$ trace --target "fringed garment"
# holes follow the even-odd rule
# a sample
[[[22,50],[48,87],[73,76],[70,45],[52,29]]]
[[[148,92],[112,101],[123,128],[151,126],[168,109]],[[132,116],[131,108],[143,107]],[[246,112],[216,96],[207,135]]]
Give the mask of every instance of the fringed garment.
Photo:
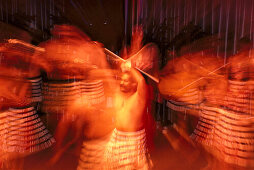
[[[100,80],[91,81],[81,80],[58,80],[54,81],[50,81],[46,83],[44,83],[43,88],[43,98],[42,111],[46,113],[53,114],[59,114],[64,117],[66,111],[67,111],[68,106],[72,105],[75,100],[82,97],[86,103],[83,103],[89,105],[94,105],[99,104],[105,101],[104,89],[103,82]]]
[[[184,112],[185,112],[189,110],[199,110],[199,105],[203,102],[203,98],[198,89],[188,89],[187,93],[184,94],[180,97],[176,99],[178,100],[168,100],[167,102],[167,106],[171,109],[175,111]]]
[[[220,159],[227,163],[233,164],[244,167],[254,167],[254,124],[252,111],[252,107],[251,103],[253,99],[252,96],[252,92],[249,88],[248,82],[238,81],[233,81],[229,80],[229,89],[227,94],[225,98],[224,105],[220,111],[219,117],[217,118],[217,122],[215,128],[215,147],[217,148],[217,152],[216,156]]]
[[[220,112],[220,116],[218,118],[217,123],[215,127],[215,135],[214,144],[217,150],[216,157],[222,160],[227,163],[234,164],[239,166],[248,167],[254,167],[254,122],[249,121],[249,116],[237,113],[237,112],[222,109]]]
[[[107,136],[97,139],[86,141],[83,142],[82,148],[81,152],[78,166],[77,170],[85,170],[87,169],[92,170],[103,169],[105,165],[104,162],[104,156],[105,150],[110,138],[110,135],[107,135]]]
[[[38,77],[34,77],[28,78],[28,80],[31,84],[31,101],[36,103],[37,102],[42,102],[42,77],[40,76],[36,76]]]
[[[36,109],[32,106],[26,106],[28,107],[16,108],[11,108],[8,110],[0,113],[0,124],[1,122],[0,131],[1,140],[0,138],[1,148],[4,152],[9,152],[24,153],[26,154],[36,152],[50,147],[55,141],[51,134],[50,134],[39,117]]]
[[[254,167],[254,120],[252,112],[252,92],[249,88],[248,82],[237,81],[233,81],[229,80],[228,92],[224,98],[224,102],[219,106],[213,107],[209,107],[204,105],[200,108],[201,110],[200,118],[197,126],[192,136],[194,140],[200,143],[204,146],[209,146],[211,153],[215,155],[216,158],[226,163],[232,164],[243,167]]]
[[[196,127],[194,131],[191,136],[192,139],[196,142],[202,145],[207,149],[209,148],[207,147],[212,147],[214,144],[214,132],[215,128],[214,127],[217,121],[218,113],[217,108],[211,107],[206,106],[202,104],[200,107],[199,114],[199,119]]]
[[[143,170],[150,169],[151,167],[151,160],[149,156],[147,146],[145,129],[135,132],[123,132],[116,129],[114,129],[110,140],[107,146],[105,153],[105,169],[114,170],[124,169],[125,170],[141,169]]]

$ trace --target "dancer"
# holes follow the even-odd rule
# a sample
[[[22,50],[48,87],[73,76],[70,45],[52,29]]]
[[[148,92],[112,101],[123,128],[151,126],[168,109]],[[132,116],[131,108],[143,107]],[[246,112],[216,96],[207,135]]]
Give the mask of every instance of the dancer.
[[[80,95],[87,92],[92,86],[98,90],[97,96],[93,98],[93,103],[100,103],[105,101],[103,86],[103,82],[98,80],[91,82],[87,79],[89,71],[99,68],[108,68],[106,58],[101,44],[91,41],[89,37],[79,29],[77,27],[69,25],[56,25],[52,31],[53,37],[49,40],[40,44],[40,47],[46,48],[43,56],[49,63],[52,67],[52,71],[48,72],[43,88],[43,96],[42,111],[47,114],[47,121],[50,129],[55,132],[58,120],[65,120],[66,123],[72,121],[73,117],[67,117],[67,110]]]
[[[121,77],[120,88],[120,92],[116,98],[116,111],[115,124],[116,126],[113,132],[110,140],[105,151],[106,169],[149,169],[151,166],[151,162],[149,157],[147,148],[145,126],[144,122],[146,114],[147,102],[147,86],[145,80],[141,74],[136,70],[132,68],[130,62],[125,62],[127,63],[122,64],[121,69],[123,73]]]
[[[111,106],[113,84],[110,80],[114,78],[110,71],[102,45],[97,42],[91,41],[89,37],[75,26],[65,25],[56,25],[52,31],[53,37],[51,40],[41,43],[40,46],[45,48],[45,57],[52,66],[53,70],[47,73],[47,81],[44,85],[44,99],[42,109],[47,115],[50,129],[55,132],[56,144],[55,150],[56,152],[49,162],[50,165],[54,165],[61,157],[64,152],[69,151],[71,146],[76,146],[75,152],[80,158],[78,168],[90,167],[92,169],[99,163],[95,162],[102,160],[103,152],[99,152],[99,148],[106,148],[100,143],[105,143],[105,137],[113,130],[112,116],[107,111]],[[93,158],[93,153],[101,155],[101,159]],[[90,146],[94,146],[91,150]],[[80,156],[78,155],[81,149]]]
[[[0,79],[3,81],[1,88],[1,96],[3,100],[1,100],[1,126],[0,130],[1,140],[1,150],[3,154],[2,158],[3,164],[3,168],[10,169],[23,169],[23,158],[28,155],[44,150],[50,147],[55,141],[52,136],[46,128],[38,115],[35,101],[39,101],[33,95],[33,85],[28,78],[37,74],[39,69],[48,69],[46,62],[42,59],[37,59],[39,55],[43,50],[21,41],[17,40],[9,40],[8,42],[1,44],[0,50],[2,55],[0,67],[1,71]]]

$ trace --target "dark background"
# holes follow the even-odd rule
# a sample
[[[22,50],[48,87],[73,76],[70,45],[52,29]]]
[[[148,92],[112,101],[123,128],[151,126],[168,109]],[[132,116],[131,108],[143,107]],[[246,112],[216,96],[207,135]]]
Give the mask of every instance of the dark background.
[[[107,48],[118,54],[123,46],[130,43],[132,29],[134,25],[142,25],[144,29],[144,43],[151,42],[155,42],[160,48],[163,57],[166,50],[177,50],[189,43],[204,36],[215,35],[221,38],[225,41],[225,53],[228,47],[232,48],[234,54],[237,52],[238,41],[243,38],[247,38],[253,43],[253,31],[254,23],[253,0],[162,0],[0,0],[0,32],[1,39],[8,38],[13,38],[26,39],[24,34],[21,30],[25,30],[31,37],[31,42],[36,45],[43,41],[47,40],[51,37],[50,30],[57,24],[70,24],[78,27],[91,37],[92,40],[101,42]]]

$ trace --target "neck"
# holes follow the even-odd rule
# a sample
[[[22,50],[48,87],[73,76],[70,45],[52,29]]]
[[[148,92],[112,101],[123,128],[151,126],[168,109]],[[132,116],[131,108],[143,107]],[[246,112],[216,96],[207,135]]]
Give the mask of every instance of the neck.
[[[122,92],[122,95],[124,99],[128,99],[131,95],[132,96],[133,93],[131,92],[126,93]]]

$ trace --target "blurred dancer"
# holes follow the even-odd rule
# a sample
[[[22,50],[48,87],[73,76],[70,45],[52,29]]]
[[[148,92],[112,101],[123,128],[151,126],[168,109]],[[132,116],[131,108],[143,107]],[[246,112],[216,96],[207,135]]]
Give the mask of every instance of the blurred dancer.
[[[102,159],[105,147],[107,135],[112,131],[113,127],[111,112],[106,111],[111,108],[110,104],[113,94],[113,77],[110,71],[103,48],[99,43],[91,41],[89,37],[76,27],[68,25],[57,25],[52,31],[53,35],[52,39],[39,45],[45,47],[46,53],[44,57],[47,58],[52,67],[52,71],[47,73],[47,82],[44,86],[44,99],[42,109],[48,116],[48,122],[52,130],[55,131],[55,137],[57,141],[55,150],[57,151],[50,161],[51,165],[55,164],[60,158],[63,153],[67,151],[71,146],[75,145],[81,149],[78,169],[96,169],[99,163]],[[74,154],[79,154],[76,150]]]
[[[251,54],[250,45],[248,44],[241,47],[237,54],[229,57],[227,67],[227,74],[225,74],[218,79],[211,79],[204,92],[204,94],[206,101],[202,107],[199,123],[194,133],[195,139],[198,143],[202,143],[213,156],[210,160],[207,168],[226,169],[244,169],[253,168],[254,164],[253,153],[253,126],[252,117],[253,119],[252,110],[252,95],[253,91],[250,71],[253,64],[250,59]]]
[[[75,123],[74,127],[75,131],[75,138],[69,143],[68,143],[63,147],[67,147],[71,145],[71,142],[77,141],[79,134],[83,137],[82,147],[80,153],[78,166],[77,170],[90,169],[100,169],[104,166],[103,162],[103,158],[106,146],[109,140],[111,133],[115,126],[114,121],[114,117],[115,113],[113,110],[113,103],[115,100],[114,96],[114,92],[116,88],[113,76],[109,74],[111,76],[106,78],[105,73],[109,70],[104,70],[104,72],[101,72],[100,75],[97,75],[101,80],[108,81],[105,79],[111,80],[110,87],[105,87],[105,95],[109,99],[111,98],[112,100],[108,100],[107,104],[101,103],[92,103],[92,100],[85,95],[81,96],[82,97],[76,99],[72,106],[68,110],[68,114],[75,115]],[[92,76],[96,78],[96,73],[93,72]]]
[[[189,62],[193,67],[185,74],[183,70],[179,70],[178,76],[171,79],[171,84],[168,84],[167,89],[161,89],[163,90],[167,90],[169,95],[176,99],[181,99],[187,92],[178,95],[171,91],[170,87],[174,82],[177,88],[181,82],[177,82],[175,78],[185,75],[187,77],[183,80],[197,76],[194,80],[188,83],[185,87],[189,87],[194,86],[194,83],[203,88],[197,88],[200,90],[203,99],[201,103],[195,107],[190,108],[190,110],[196,109],[198,114],[199,118],[197,125],[191,137],[196,143],[201,145],[207,152],[206,153],[208,163],[206,169],[242,169],[253,168],[253,154],[254,156],[253,147],[253,109],[252,105],[253,99],[252,95],[253,91],[252,73],[251,70],[253,63],[251,58],[253,53],[248,43],[247,46],[241,47],[237,54],[229,57],[227,64],[223,64],[223,61],[213,54],[217,50],[206,48],[207,50],[201,53],[191,53],[188,63],[184,63],[187,67]],[[190,100],[185,100],[186,104],[191,104],[195,98],[190,98]],[[185,108],[177,106],[179,110]],[[197,60],[199,63],[202,59],[202,63],[197,64]],[[179,60],[183,60],[182,55]],[[179,61],[175,60],[175,64]],[[200,47],[200,43],[199,45],[195,47]]]
[[[220,161],[218,166],[225,169],[244,168],[254,168],[254,149],[253,144],[254,140],[253,113],[253,109],[252,105],[253,101],[253,82],[250,80],[252,79],[250,71],[253,66],[253,64],[250,59],[250,52],[253,50],[242,48],[236,55],[230,56],[229,61],[227,86],[226,93],[224,97],[221,105],[217,111],[219,114],[216,120],[214,131],[214,145],[216,149],[215,154],[216,158]]]
[[[120,88],[120,92],[116,98],[116,112],[115,121],[116,127],[113,132],[110,140],[108,144],[105,153],[106,165],[106,169],[149,169],[151,165],[150,159],[148,153],[146,139],[145,125],[144,122],[146,114],[148,92],[147,94],[147,86],[145,80],[141,74],[136,70],[132,68],[130,62],[126,62],[121,67],[123,73],[121,77]]]
[[[43,88],[43,96],[44,98],[42,106],[42,111],[46,113],[49,126],[52,131],[55,131],[57,122],[62,119],[70,122],[75,118],[69,117],[68,118],[66,113],[69,106],[73,105],[73,101],[80,97],[84,92],[84,95],[92,96],[92,91],[97,91],[96,96],[92,97],[93,103],[100,103],[105,101],[103,82],[101,80],[97,80],[90,82],[87,78],[89,71],[94,70],[97,68],[108,68],[108,66],[103,49],[99,43],[92,42],[89,37],[76,27],[68,25],[56,25],[52,31],[53,37],[49,40],[40,44],[41,47],[45,48],[45,54],[43,55],[52,67],[52,71],[48,72]],[[92,88],[92,90],[88,90]]]
[[[0,48],[1,54],[1,73],[0,78],[3,82],[1,86],[1,95],[2,99],[0,104],[1,106],[1,126],[0,130],[1,140],[1,149],[3,154],[2,158],[3,164],[3,168],[8,169],[23,169],[23,158],[28,155],[44,150],[50,147],[55,141],[39,117],[37,111],[36,102],[39,101],[33,94],[33,93],[37,94],[38,91],[34,92],[33,85],[29,79],[30,77],[37,76],[40,69],[48,69],[46,62],[42,59],[38,58],[38,56],[43,50],[21,41],[17,40],[9,40],[8,43],[3,43]]]
[[[217,110],[219,106],[223,101],[227,84],[225,73],[225,66],[218,50],[217,50],[220,45],[220,41],[215,37],[211,36],[196,41],[189,45],[182,48],[178,57],[168,62],[160,81],[159,88],[162,94],[169,99],[167,104],[170,108],[178,113],[178,117],[182,115],[181,123],[177,122],[179,126],[175,128],[179,134],[192,144],[194,150],[190,154],[184,150],[181,143],[177,142],[177,139],[173,138],[169,131],[167,134],[168,138],[173,147],[179,151],[184,151],[183,153],[187,156],[187,160],[192,164],[194,163],[189,160],[195,161],[204,147],[206,151],[204,156],[208,155],[207,158],[208,164],[207,168],[211,168],[212,160],[210,156],[214,149],[214,130],[218,116],[218,112]],[[187,126],[189,114],[194,117],[198,119],[192,122],[196,125]],[[195,131],[192,131],[193,127]]]

